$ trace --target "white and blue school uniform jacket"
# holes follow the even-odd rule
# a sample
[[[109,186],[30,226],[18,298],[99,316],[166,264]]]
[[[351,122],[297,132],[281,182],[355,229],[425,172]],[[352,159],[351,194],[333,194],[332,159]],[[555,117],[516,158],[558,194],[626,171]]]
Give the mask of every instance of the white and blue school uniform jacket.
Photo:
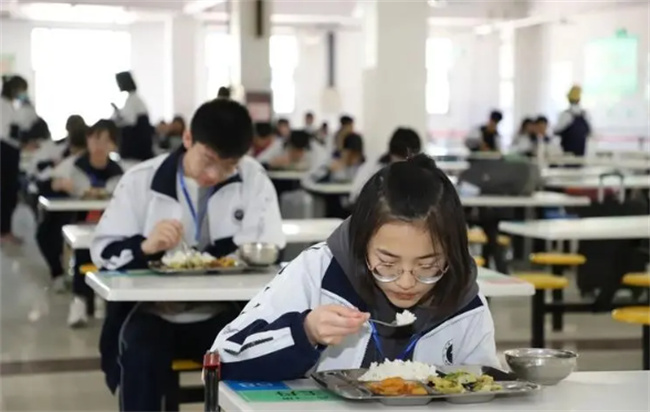
[[[366,183],[378,172],[390,164],[390,155],[386,154],[374,162],[365,162],[361,165],[352,182],[352,187],[349,198],[350,203],[354,204],[356,201]]]
[[[177,177],[179,162],[184,152],[182,148],[170,154],[157,157],[129,169],[120,181],[111,201],[96,228],[91,248],[92,261],[100,268],[112,270],[122,270],[146,268],[150,259],[159,259],[162,255],[146,256],[142,253],[141,244],[158,222],[164,219],[183,219],[183,193],[177,191]],[[276,193],[262,166],[250,157],[243,157],[238,165],[237,173],[215,187],[207,203],[207,214],[211,244],[205,249],[216,256],[224,256],[236,251],[239,245],[250,242],[262,242],[275,244],[281,248],[286,245]],[[109,387],[113,392],[119,383],[120,371],[117,361],[118,355],[118,338],[121,326],[136,303],[109,302],[100,340],[101,364]]]
[[[304,321],[310,311],[322,305],[334,304],[352,308],[356,307],[363,311],[369,308],[355,291],[340,262],[333,254],[329,246],[323,243],[306,250],[287,266],[244,308],[239,317],[221,331],[211,348],[220,354],[222,379],[253,381],[274,381],[296,379],[307,376],[310,372],[361,367],[368,349],[374,348],[369,324],[365,325],[358,334],[349,336],[339,345],[326,347],[311,345],[305,332]],[[494,339],[494,326],[485,298],[475,293],[466,305],[428,331],[424,330],[412,353],[413,360],[435,365],[480,365],[499,366]]]

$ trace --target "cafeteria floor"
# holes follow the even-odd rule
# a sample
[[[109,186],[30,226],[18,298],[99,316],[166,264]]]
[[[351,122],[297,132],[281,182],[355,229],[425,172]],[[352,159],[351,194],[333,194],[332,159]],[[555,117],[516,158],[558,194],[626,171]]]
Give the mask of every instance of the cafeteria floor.
[[[0,411],[37,410],[61,411],[80,410],[117,410],[117,404],[104,385],[103,376],[99,369],[97,345],[101,322],[95,319],[87,329],[71,330],[66,326],[69,295],[56,295],[47,290],[48,282],[47,271],[33,240],[28,238],[24,246],[3,246],[0,250]],[[632,370],[641,368],[640,328],[615,322],[606,314],[566,315],[565,331],[560,333],[549,332],[548,341],[580,352],[579,370]],[[514,347],[529,346],[529,298],[494,298],[491,303],[497,334],[497,343],[500,351]],[[19,232],[27,233],[33,230],[31,223],[23,221]],[[182,410],[202,410],[202,404],[181,405]],[[198,374],[186,374],[187,383],[198,383]],[[577,291],[573,288],[566,293],[569,298],[577,298]]]

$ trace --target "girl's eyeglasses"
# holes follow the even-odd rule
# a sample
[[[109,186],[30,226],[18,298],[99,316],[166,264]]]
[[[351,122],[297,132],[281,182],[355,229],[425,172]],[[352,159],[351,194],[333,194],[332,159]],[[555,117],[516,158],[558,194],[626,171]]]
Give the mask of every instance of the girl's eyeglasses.
[[[435,284],[442,278],[449,268],[448,264],[441,268],[437,266],[422,268],[417,268],[409,271],[418,282],[425,284]],[[396,281],[407,271],[400,267],[381,263],[370,269],[373,276],[378,282],[384,283],[388,283]]]

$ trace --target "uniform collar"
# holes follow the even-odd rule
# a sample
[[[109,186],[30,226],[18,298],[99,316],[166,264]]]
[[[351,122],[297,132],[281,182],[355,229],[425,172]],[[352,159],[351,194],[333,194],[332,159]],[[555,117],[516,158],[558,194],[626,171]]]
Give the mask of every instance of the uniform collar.
[[[177,188],[177,183],[178,163],[182,158],[186,151],[186,149],[182,146],[181,146],[164,159],[156,171],[152,180],[151,186],[151,190],[172,198],[178,201]],[[226,180],[214,186],[212,191],[213,193],[231,183],[242,182],[241,174],[238,172],[233,175]]]

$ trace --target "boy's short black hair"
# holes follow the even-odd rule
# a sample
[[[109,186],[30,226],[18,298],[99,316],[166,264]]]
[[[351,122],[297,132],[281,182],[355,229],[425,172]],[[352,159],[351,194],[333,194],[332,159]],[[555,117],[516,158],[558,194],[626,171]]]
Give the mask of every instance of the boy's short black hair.
[[[544,124],[548,124],[548,120],[546,116],[540,115],[535,119],[534,123],[539,124],[543,123]]]
[[[119,145],[119,140],[120,134],[119,129],[114,121],[109,119],[100,119],[88,129],[88,136],[90,136],[104,132],[107,132],[111,141],[116,145]]]
[[[343,143],[342,150],[348,150],[362,154],[363,154],[363,141],[362,137],[358,134],[354,133],[350,133],[344,138]]]
[[[68,147],[73,148],[85,149],[87,146],[87,129],[75,129],[69,134],[68,139]]]
[[[276,123],[276,127],[282,125],[280,124],[288,125],[290,124],[289,120],[285,118],[279,118]]]
[[[273,130],[270,123],[266,122],[258,122],[256,123],[255,124],[255,128],[256,136],[261,137],[267,137],[272,135],[273,134]]]
[[[127,71],[121,72],[116,74],[116,81],[120,90],[120,91],[133,92],[137,91],[137,87],[131,72]]]
[[[490,114],[490,120],[496,122],[494,123],[498,123],[502,120],[503,116],[501,112],[497,110],[493,110]]]
[[[340,122],[341,126],[349,125],[353,123],[354,123],[354,119],[350,116],[346,115],[344,115],[340,117]]]
[[[226,159],[239,158],[247,153],[252,143],[253,135],[253,124],[247,108],[235,101],[227,99],[216,99],[205,103],[199,107],[192,118],[190,127],[193,143],[202,143],[217,153],[219,157]]]
[[[309,117],[313,118],[314,116],[313,112],[309,111],[305,113],[305,117]]]
[[[411,156],[421,153],[421,140],[419,134],[412,129],[400,127],[393,133],[389,143],[389,154],[402,159],[406,159]]]
[[[310,148],[310,135],[302,130],[295,130],[297,131],[292,131],[289,137],[287,145],[288,146],[295,149],[302,149],[306,150]]]

